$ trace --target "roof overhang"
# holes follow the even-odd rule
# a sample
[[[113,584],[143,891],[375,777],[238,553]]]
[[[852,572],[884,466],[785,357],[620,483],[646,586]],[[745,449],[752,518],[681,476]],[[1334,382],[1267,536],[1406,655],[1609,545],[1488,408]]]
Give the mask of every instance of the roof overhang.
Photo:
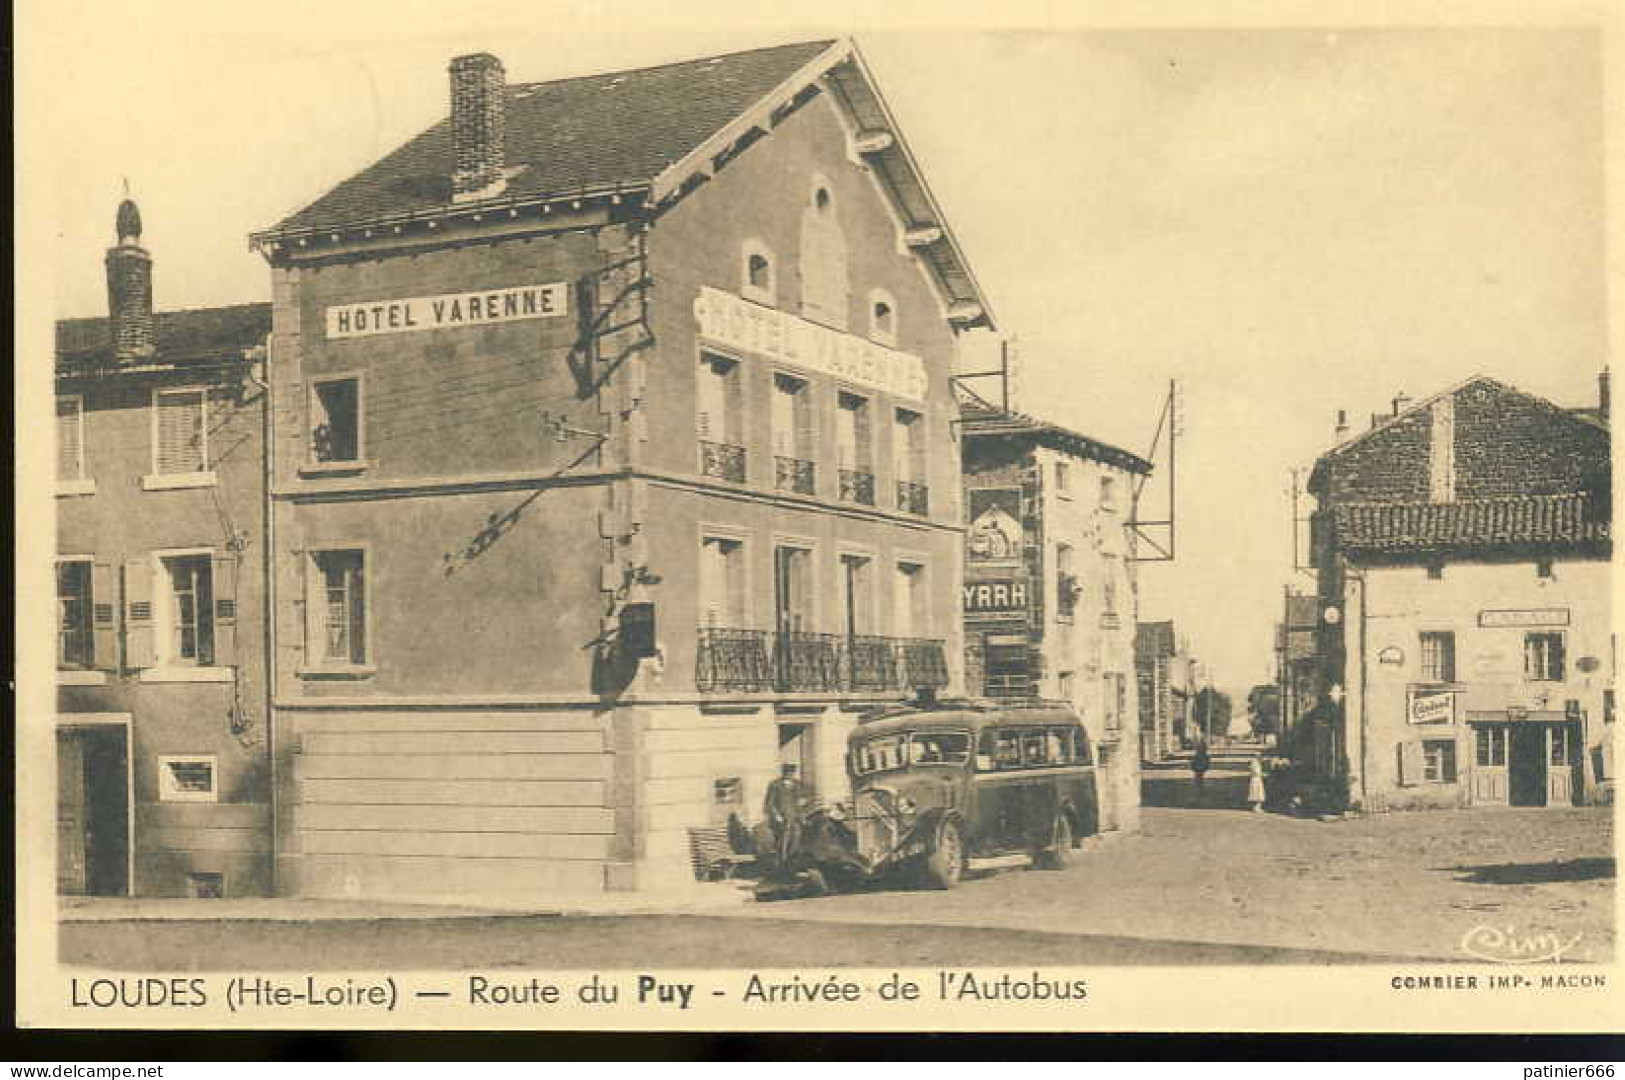
[[[939,293],[947,320],[958,329],[995,328],[994,314],[946,220],[855,42],[843,37],[683,157],[666,167],[652,182],[648,201],[656,208],[678,197],[711,175],[749,141],[771,130],[817,91],[828,92],[854,131],[852,150],[874,174],[901,224],[905,249],[921,260]]]

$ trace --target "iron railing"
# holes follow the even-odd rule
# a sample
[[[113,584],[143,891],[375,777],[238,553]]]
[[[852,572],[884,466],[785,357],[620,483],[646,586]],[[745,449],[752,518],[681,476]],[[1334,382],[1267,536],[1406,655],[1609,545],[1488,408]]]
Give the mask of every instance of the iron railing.
[[[937,639],[897,638],[875,635],[842,635],[802,632],[780,632],[704,626],[698,630],[696,661],[696,689],[703,693],[726,692],[856,692],[897,691],[945,687],[948,681],[944,642]]]
[[[840,469],[838,474],[839,486],[839,498],[844,501],[870,506],[875,506],[875,477],[871,472],[844,469]]]
[[[929,515],[929,489],[927,485],[915,482],[900,480],[896,484],[896,494],[897,508],[904,512],[922,516]]]
[[[744,482],[746,478],[746,448],[729,444],[712,442],[701,440],[699,444],[700,448],[702,475],[737,482]]]
[[[814,462],[785,456],[775,456],[775,489],[806,495],[816,495],[816,471]]]

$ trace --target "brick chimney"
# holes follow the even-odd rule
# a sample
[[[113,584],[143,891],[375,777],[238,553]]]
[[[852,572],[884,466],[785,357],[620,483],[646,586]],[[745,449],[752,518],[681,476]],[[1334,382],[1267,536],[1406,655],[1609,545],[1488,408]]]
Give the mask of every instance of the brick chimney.
[[[152,296],[152,257],[140,244],[142,225],[138,208],[132,200],[125,198],[118,207],[116,221],[117,242],[105,255],[110,329],[116,362],[125,364],[143,361],[155,355],[155,341]]]
[[[456,57],[450,62],[451,128],[454,156],[452,186],[454,202],[490,197],[500,193],[505,183],[505,71],[499,59],[487,52]]]
[[[1339,409],[1336,413],[1336,420],[1334,428],[1334,437],[1337,442],[1341,442],[1349,435],[1349,427],[1347,411]]]
[[[1608,420],[1610,416],[1610,380],[1609,369],[1605,366],[1598,376],[1598,393],[1599,411],[1603,419]]]
[[[1401,390],[1392,401],[1392,415],[1397,417],[1411,403],[1411,398]]]

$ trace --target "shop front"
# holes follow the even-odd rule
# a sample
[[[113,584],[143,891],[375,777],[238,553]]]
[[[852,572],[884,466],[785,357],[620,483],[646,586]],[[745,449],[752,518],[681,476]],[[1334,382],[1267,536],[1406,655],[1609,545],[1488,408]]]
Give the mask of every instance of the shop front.
[[[1474,806],[1571,806],[1583,803],[1582,722],[1563,713],[1508,710],[1501,713],[1475,712],[1468,714],[1474,747],[1471,793]]]

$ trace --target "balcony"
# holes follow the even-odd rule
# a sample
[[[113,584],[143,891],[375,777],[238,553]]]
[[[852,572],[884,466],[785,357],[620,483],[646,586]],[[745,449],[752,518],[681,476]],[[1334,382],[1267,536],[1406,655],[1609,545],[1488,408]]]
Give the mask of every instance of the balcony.
[[[873,473],[846,469],[839,469],[838,474],[840,500],[868,506],[875,506],[875,479]]]
[[[775,456],[775,486],[777,490],[812,496],[816,494],[816,475],[815,464],[811,461],[782,456]]]
[[[921,516],[929,515],[929,488],[924,484],[909,481],[899,480],[896,484],[896,495],[897,509],[909,513]]]
[[[875,635],[849,636],[802,632],[777,632],[703,626],[698,632],[696,660],[696,689],[703,693],[732,692],[900,692],[924,687],[943,688],[948,681],[944,642],[936,639],[894,638]]]
[[[701,475],[736,482],[744,482],[746,478],[746,452],[743,447],[722,443],[718,443],[700,440]]]

